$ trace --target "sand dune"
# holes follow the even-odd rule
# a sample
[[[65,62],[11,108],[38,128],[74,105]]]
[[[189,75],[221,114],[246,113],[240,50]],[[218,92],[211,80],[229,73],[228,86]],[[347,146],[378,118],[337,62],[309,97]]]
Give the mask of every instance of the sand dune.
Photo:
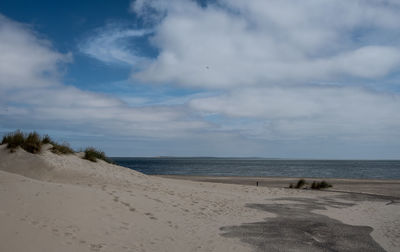
[[[275,251],[304,243],[308,251],[323,251],[323,245],[330,243],[331,236],[323,238],[314,233],[298,240],[283,239],[282,245],[273,243],[262,228],[258,230],[259,226],[274,220],[283,220],[291,229],[291,218],[285,220],[280,211],[273,211],[272,206],[294,209],[298,208],[307,217],[330,221],[332,226],[345,225],[350,231],[354,227],[365,231],[366,235],[358,237],[367,251],[376,251],[377,248],[389,251],[398,251],[400,247],[400,224],[399,205],[395,199],[390,205],[387,199],[364,199],[347,197],[339,193],[316,191],[292,190],[287,189],[187,181],[147,176],[137,172],[101,161],[95,163],[82,159],[78,154],[58,156],[45,149],[41,154],[30,154],[20,149],[10,154],[3,144],[0,148],[0,251],[254,251],[258,250]],[[336,243],[342,246],[347,242],[346,237]],[[251,228],[257,228],[257,233],[251,230],[243,223],[250,223]],[[315,209],[309,205],[318,204]],[[276,232],[282,231],[278,226]]]

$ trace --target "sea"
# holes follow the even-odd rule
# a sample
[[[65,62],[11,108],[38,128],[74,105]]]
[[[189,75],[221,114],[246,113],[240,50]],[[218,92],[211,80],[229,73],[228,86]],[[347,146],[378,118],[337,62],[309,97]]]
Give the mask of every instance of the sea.
[[[328,178],[348,178],[371,179],[400,179],[400,160],[304,160],[282,159],[242,158],[186,158],[164,157],[145,158],[143,157],[114,157],[113,159],[116,164],[150,175],[183,175],[206,176],[255,176],[278,177],[305,177]]]

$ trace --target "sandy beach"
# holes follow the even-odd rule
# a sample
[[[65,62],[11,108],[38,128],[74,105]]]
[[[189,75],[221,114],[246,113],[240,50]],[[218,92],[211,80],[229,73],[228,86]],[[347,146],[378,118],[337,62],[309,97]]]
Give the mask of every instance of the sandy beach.
[[[369,194],[372,196],[376,195],[389,196],[400,198],[400,180],[392,179],[393,180],[385,179],[348,179],[326,178],[309,178],[305,177],[303,178],[273,177],[245,177],[225,176],[221,177],[199,176],[173,175],[158,175],[158,177],[203,182],[224,183],[231,184],[255,186],[258,181],[258,186],[274,188],[287,188],[290,183],[295,184],[300,179],[304,179],[309,182],[325,180],[335,185],[333,188],[327,189],[324,191],[337,192],[347,192],[361,194]]]
[[[2,144],[0,153],[0,251],[400,251],[400,206],[399,191],[400,181],[329,180],[334,186],[331,191],[298,190],[285,188],[294,178],[220,178],[168,177],[148,176],[132,170],[107,163],[100,160],[96,163],[82,159],[79,153],[70,155],[56,155],[45,149],[39,154],[30,154],[21,149],[11,154]],[[261,182],[259,187],[254,186],[254,180]]]

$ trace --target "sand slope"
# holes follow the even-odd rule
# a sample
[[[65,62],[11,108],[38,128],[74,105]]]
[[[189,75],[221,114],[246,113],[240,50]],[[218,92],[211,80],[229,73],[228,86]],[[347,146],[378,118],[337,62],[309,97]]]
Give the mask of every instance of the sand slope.
[[[19,150],[15,153],[10,154],[3,144],[0,148],[0,235],[0,251],[253,251],[258,248],[253,244],[239,241],[242,238],[233,238],[223,235],[222,227],[262,221],[266,218],[272,218],[277,215],[256,208],[246,207],[247,204],[275,202],[278,198],[293,197],[316,199],[323,197],[334,197],[337,193],[303,191],[261,187],[175,180],[148,176],[128,169],[103,162],[94,163],[80,158],[79,154],[59,156],[48,151],[35,155]],[[386,205],[387,202],[380,201],[364,206],[362,202],[351,207],[319,210],[323,215],[329,215],[333,218],[342,219],[352,225],[362,225],[368,218],[368,224],[374,228],[372,235],[383,248],[389,251],[396,251],[400,248],[399,239],[399,208],[397,204]],[[346,219],[339,216],[341,210],[346,211]],[[354,219],[348,216],[362,216]],[[280,198],[280,204],[285,202]]]

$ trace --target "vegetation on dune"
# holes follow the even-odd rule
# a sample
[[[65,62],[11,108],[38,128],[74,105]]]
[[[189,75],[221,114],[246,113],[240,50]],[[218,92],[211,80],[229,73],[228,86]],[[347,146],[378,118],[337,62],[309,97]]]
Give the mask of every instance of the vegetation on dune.
[[[73,149],[71,149],[68,143],[64,143],[60,144],[52,142],[53,147],[50,149],[53,153],[58,154],[70,154],[74,153]]]
[[[49,135],[45,135],[44,137],[43,135],[42,142],[44,144],[51,144],[52,146],[51,151],[56,154],[70,154],[74,153],[74,149],[70,148],[69,144],[64,142],[65,143],[60,144],[52,140],[50,136]]]
[[[42,144],[41,139],[39,134],[35,132],[32,132],[28,134],[26,134],[19,130],[16,130],[16,131],[9,133],[4,136],[3,137],[1,144],[7,144],[7,148],[10,149],[10,152],[15,152],[15,150],[19,147],[20,147],[28,152],[33,153],[37,153],[41,151]]]
[[[306,185],[306,181],[304,179],[300,179],[297,183],[295,187],[295,188],[299,189],[304,187]]]
[[[24,144],[23,142],[22,148],[28,152],[33,153],[39,153],[41,150],[42,145],[42,141],[40,136],[39,134],[35,132],[30,132],[25,139]]]
[[[318,189],[316,190],[328,188],[332,187],[332,185],[323,180],[324,181],[319,182],[313,181],[312,186],[311,184],[311,189]]]
[[[317,181],[313,181],[310,188],[316,190],[324,189],[332,187],[332,185],[327,182],[323,180],[319,182]],[[299,179],[295,186],[293,183],[290,183],[289,188],[304,189],[308,189],[307,185],[309,184],[303,179]]]
[[[25,141],[25,134],[19,130],[14,131],[16,132],[9,133],[3,136],[2,143],[3,144],[7,144],[7,148],[10,149],[11,152],[14,152],[17,147],[22,147]]]
[[[50,137],[50,136],[46,134],[46,135],[43,136],[42,141],[43,144],[53,144],[54,142]]]
[[[6,134],[2,137],[1,145],[7,144],[7,149],[14,153],[19,146],[26,151],[35,154],[40,152],[44,144],[51,144],[52,146],[49,151],[59,155],[64,154],[72,154],[76,152],[70,147],[68,143],[64,143],[60,144],[55,141],[47,134],[42,137],[36,132],[25,133],[20,130],[16,130],[16,131]],[[91,160],[89,161],[95,162],[99,159],[103,160],[109,163],[114,163],[111,159],[106,156],[104,152],[97,149],[93,147],[89,147],[84,150],[84,159]]]
[[[113,163],[112,160],[107,157],[104,152],[96,149],[97,148],[92,147],[89,147],[84,150],[84,152],[85,154],[83,158],[89,160],[93,162],[97,162],[97,159],[100,159],[109,163]]]
[[[54,141],[47,135],[42,137],[36,132],[25,133],[19,130],[4,135],[1,144],[7,144],[7,148],[10,149],[10,152],[14,152],[19,146],[26,151],[35,154],[40,152],[43,144],[51,144],[53,148],[49,149],[54,153],[59,154],[70,154],[74,153],[67,143],[60,144]]]

